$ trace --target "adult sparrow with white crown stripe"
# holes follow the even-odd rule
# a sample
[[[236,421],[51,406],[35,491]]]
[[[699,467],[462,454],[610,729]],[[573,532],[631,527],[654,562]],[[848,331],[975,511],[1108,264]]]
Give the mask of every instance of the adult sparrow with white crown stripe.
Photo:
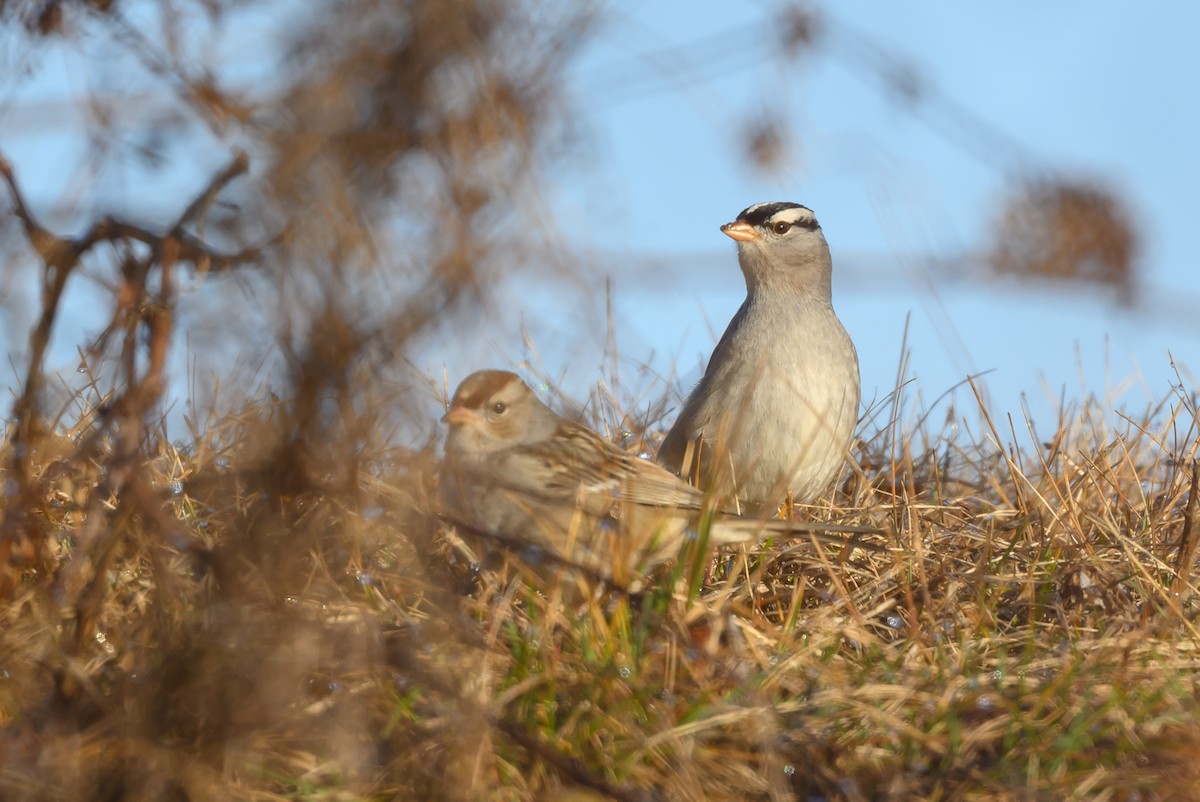
[[[657,460],[719,498],[736,498],[752,507],[777,504],[785,498],[802,503],[812,501],[826,490],[845,463],[856,424],[861,391],[856,349],[831,304],[832,261],[828,244],[811,209],[792,202],[771,202],[752,205],[720,229],[737,242],[739,262],[746,281],[747,295],[712,354],[704,374],[659,449]]]

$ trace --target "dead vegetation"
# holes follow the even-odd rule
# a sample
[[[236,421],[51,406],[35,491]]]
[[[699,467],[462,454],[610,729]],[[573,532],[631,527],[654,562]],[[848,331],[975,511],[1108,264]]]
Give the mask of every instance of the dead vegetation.
[[[1051,440],[1021,451],[997,450],[998,432],[951,440],[896,424],[862,446],[860,469],[815,516],[879,527],[889,551],[852,553],[787,542],[720,556],[695,599],[667,572],[649,592],[633,598],[600,588],[590,601],[510,572],[475,571],[440,537],[431,506],[431,454],[395,449],[344,454],[336,430],[301,422],[283,405],[247,411],[184,452],[147,430],[124,482],[114,489],[119,453],[102,433],[103,418],[43,436],[28,469],[30,491],[7,496],[5,534],[11,543],[36,530],[35,560],[10,559],[3,629],[0,750],[5,799],[561,798],[572,788],[620,799],[1043,797],[1190,798],[1199,739],[1195,618],[1196,409],[1178,397],[1151,419],[1107,430],[1093,407],[1064,417]],[[309,452],[330,456],[295,463],[301,431]],[[83,460],[78,443],[105,441]]]
[[[900,387],[863,425],[853,473],[811,517],[878,528],[880,551],[841,551],[796,541],[684,559],[636,597],[565,571],[550,584],[520,570],[518,553],[502,571],[481,570],[435,517],[436,446],[402,434],[436,396],[435,383],[403,364],[412,343],[475,315],[497,277],[528,261],[503,230],[530,211],[514,200],[561,142],[557,76],[589,20],[577,12],[524,4],[340,0],[300,21],[283,86],[257,94],[236,91],[179,56],[171,4],[158,5],[162,37],[140,36],[119,2],[0,2],[0,19],[20,18],[33,38],[107,32],[173,94],[174,111],[240,145],[156,226],[108,215],[65,235],[27,198],[20,164],[2,164],[12,263],[38,276],[38,304],[5,431],[0,558],[0,792],[3,800],[552,799],[1180,799],[1200,797],[1196,581],[1198,416],[1195,397],[1184,388],[1119,426],[1095,399],[1065,409],[1050,429],[973,412],[939,432]],[[180,293],[182,281],[236,274],[260,305],[257,329],[276,344],[283,380],[218,413],[186,416],[187,436],[167,430],[170,354],[181,348],[179,319],[197,299]],[[68,286],[90,281],[107,290],[108,325],[81,348],[79,381],[57,382],[47,363]],[[608,399],[590,411],[599,429],[619,420],[622,439],[662,423],[663,398]],[[1071,204],[1072,247],[1047,246],[1086,261],[1096,254]],[[105,135],[138,140],[148,122],[135,119]],[[203,2],[198,14],[235,14],[237,3]],[[589,585],[586,601],[557,583]]]

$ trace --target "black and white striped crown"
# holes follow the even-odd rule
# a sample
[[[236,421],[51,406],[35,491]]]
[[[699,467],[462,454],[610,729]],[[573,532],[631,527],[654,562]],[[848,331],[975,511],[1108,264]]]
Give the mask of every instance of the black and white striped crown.
[[[789,202],[762,202],[750,206],[743,210],[737,217],[737,221],[747,223],[757,228],[765,227],[769,228],[779,223],[786,223],[791,226],[814,230],[820,227],[812,210],[800,204]]]

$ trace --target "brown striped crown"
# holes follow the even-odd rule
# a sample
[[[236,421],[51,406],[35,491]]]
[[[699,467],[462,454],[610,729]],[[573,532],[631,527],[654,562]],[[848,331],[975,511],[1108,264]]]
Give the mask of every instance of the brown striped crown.
[[[456,390],[451,403],[452,407],[462,407],[468,409],[481,409],[489,399],[506,386],[513,382],[522,383],[520,378],[515,374],[507,371],[493,370],[482,370],[472,374],[462,381]]]

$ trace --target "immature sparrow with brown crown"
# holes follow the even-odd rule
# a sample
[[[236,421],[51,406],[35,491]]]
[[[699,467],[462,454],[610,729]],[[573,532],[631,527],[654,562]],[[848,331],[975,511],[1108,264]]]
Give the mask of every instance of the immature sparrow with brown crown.
[[[486,369],[468,376],[458,387],[442,420],[450,425],[439,487],[446,516],[511,544],[526,544],[541,548],[561,560],[607,578],[628,581],[677,554],[703,513],[712,509],[703,493],[658,465],[625,452],[590,429],[560,417],[540,401],[515,373]],[[764,522],[717,513],[708,532],[710,545],[746,542],[781,534],[865,531],[854,527],[774,521]],[[816,534],[822,540],[845,546],[846,539]]]
[[[856,424],[861,383],[856,350],[831,304],[831,254],[813,211],[793,202],[770,202],[751,205],[720,230],[736,241],[748,295],[713,352],[705,372],[661,446],[657,458],[660,463],[698,482],[699,486],[723,499],[733,495],[753,506],[776,504],[786,497],[804,504],[824,492],[844,464]]]

